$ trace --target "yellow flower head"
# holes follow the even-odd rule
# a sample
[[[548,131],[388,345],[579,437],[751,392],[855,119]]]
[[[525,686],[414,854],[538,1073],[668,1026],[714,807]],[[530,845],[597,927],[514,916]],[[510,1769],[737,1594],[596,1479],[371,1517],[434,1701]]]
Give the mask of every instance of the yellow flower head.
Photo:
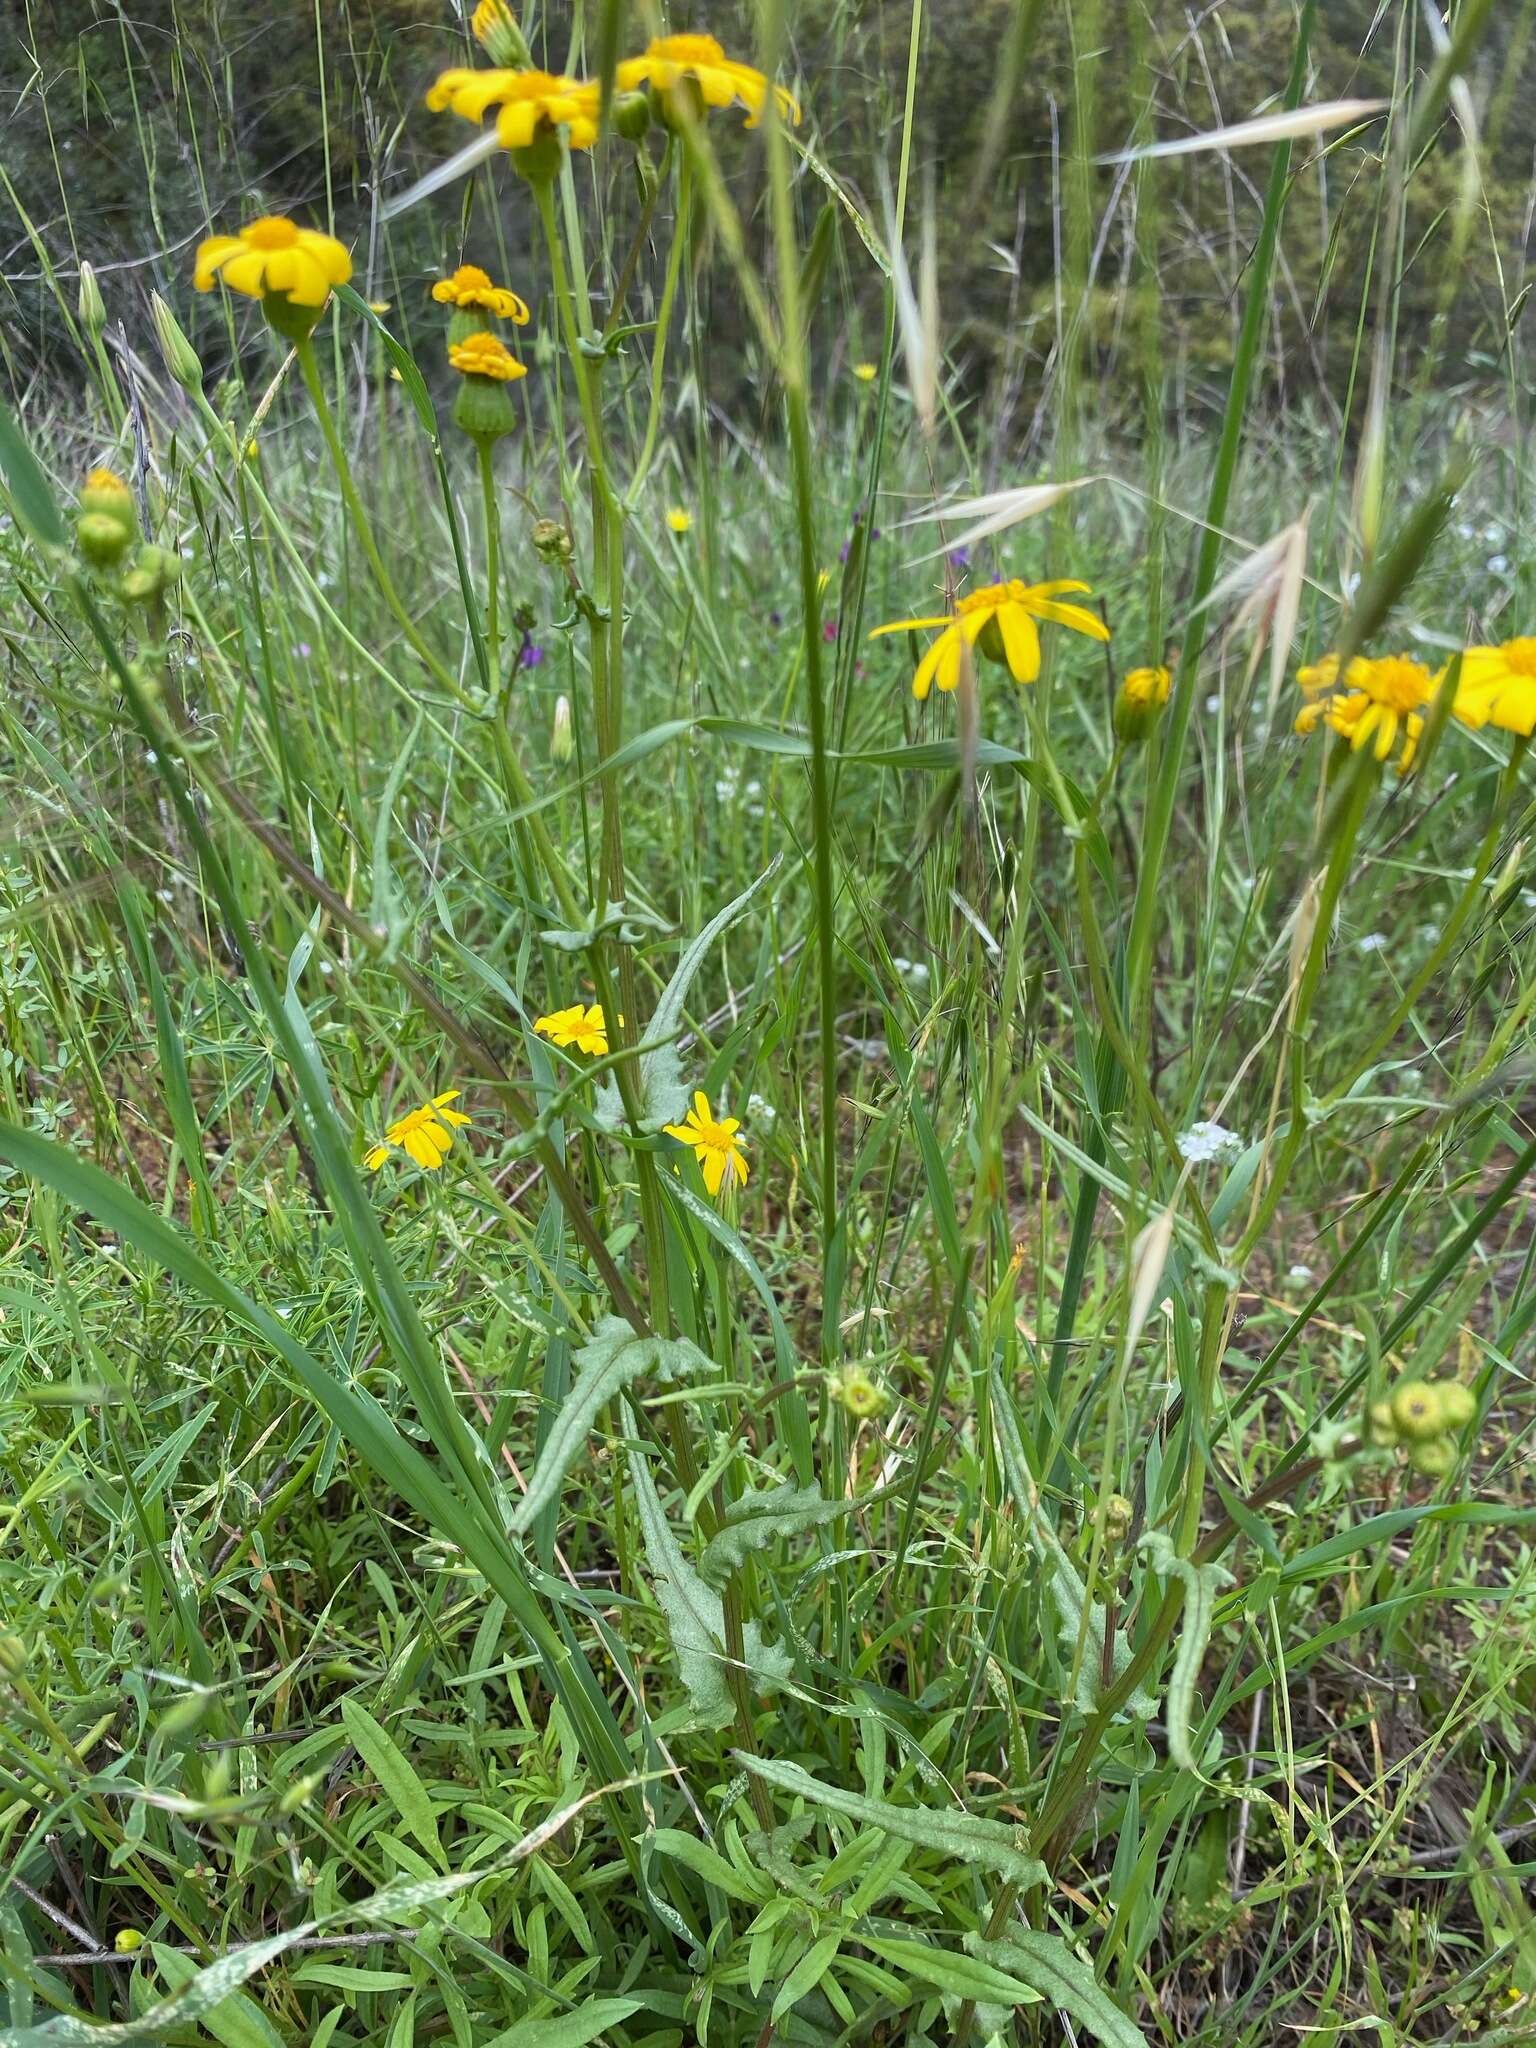
[[[692,1148],[702,1172],[707,1191],[712,1196],[717,1196],[728,1173],[733,1174],[739,1184],[745,1185],[748,1177],[747,1160],[739,1137],[740,1123],[734,1118],[714,1119],[706,1094],[700,1090],[695,1092],[693,1105],[683,1125],[665,1125],[666,1133]]]
[[[525,65],[529,62],[528,48],[516,18],[506,0],[480,0],[471,17],[470,26],[475,39],[485,48],[493,63],[499,65]]]
[[[453,1145],[454,1128],[469,1125],[470,1117],[446,1106],[459,1099],[460,1091],[450,1090],[409,1112],[386,1129],[384,1140],[370,1148],[364,1159],[369,1171],[378,1172],[394,1150],[402,1150],[419,1166],[432,1172],[440,1169]]]
[[[94,467],[87,473],[81,497],[89,495],[98,501],[97,509],[105,509],[114,504],[131,509],[133,500],[130,487],[117,473],[104,467]]]
[[[944,628],[920,661],[913,680],[913,695],[924,700],[936,679],[940,691],[954,691],[959,681],[963,646],[978,646],[985,656],[1007,667],[1016,681],[1029,684],[1037,679],[1042,661],[1036,620],[1050,621],[1100,641],[1108,641],[1110,633],[1098,615],[1078,605],[1058,601],[1060,593],[1085,594],[1090,586],[1078,581],[1058,580],[1031,586],[1016,580],[990,585],[961,599],[951,614],[892,622],[874,629],[871,638],[894,632]]]
[[[1345,671],[1341,691],[1338,656],[1329,654],[1319,664],[1298,669],[1298,684],[1311,699],[1296,718],[1296,731],[1307,734],[1324,724],[1358,750],[1369,747],[1378,761],[1388,760],[1402,736],[1402,747],[1396,764],[1399,774],[1407,771],[1425,724],[1420,710],[1433,698],[1437,682],[1425,665],[1408,656],[1351,659]]]
[[[1474,646],[1464,652],[1455,714],[1470,726],[1479,727],[1488,724],[1528,737],[1536,730],[1536,637],[1517,637],[1496,646]]]
[[[857,380],[866,384],[873,383],[878,377],[879,373],[878,364],[866,361],[862,361],[852,365],[852,373]]]
[[[455,68],[442,72],[427,94],[427,105],[434,111],[450,110],[465,119],[479,123],[493,106],[499,108],[498,137],[504,149],[524,149],[564,128],[571,149],[590,148],[598,137],[599,85],[535,70]]]
[[[1167,667],[1159,665],[1137,668],[1127,672],[1122,680],[1121,689],[1128,703],[1140,706],[1161,707],[1167,703],[1171,688],[1171,673]]]
[[[343,244],[328,235],[298,226],[284,216],[258,218],[233,235],[217,235],[202,241],[196,254],[194,285],[201,293],[211,290],[216,280],[239,293],[255,298],[286,300],[293,307],[321,309],[333,286],[347,284],[352,274],[351,256]]]
[[[654,38],[642,55],[617,65],[616,89],[627,93],[649,85],[664,96],[685,81],[694,83],[707,107],[724,108],[739,103],[748,110],[747,126],[756,126],[768,97],[769,82],[760,71],[727,58],[721,44],[712,36],[688,34]],[[781,115],[795,124],[802,118],[799,105],[788,91],[776,85],[771,88]]]
[[[449,277],[438,281],[432,288],[432,300],[464,311],[475,310],[482,311],[495,318],[509,320],[518,325],[526,325],[530,317],[528,306],[513,291],[494,285],[485,271],[473,265],[462,265]]]
[[[606,1056],[609,1050],[605,1013],[601,1005],[584,1006],[579,1002],[565,1009],[535,1019],[534,1029],[562,1049],[572,1048],[589,1055]]]
[[[674,534],[681,535],[686,534],[692,527],[692,516],[685,508],[673,507],[666,512],[666,522],[669,528]]]
[[[486,332],[477,332],[450,346],[448,352],[450,365],[463,375],[483,377],[501,383],[513,380],[526,374],[525,366],[516,359],[498,338]]]

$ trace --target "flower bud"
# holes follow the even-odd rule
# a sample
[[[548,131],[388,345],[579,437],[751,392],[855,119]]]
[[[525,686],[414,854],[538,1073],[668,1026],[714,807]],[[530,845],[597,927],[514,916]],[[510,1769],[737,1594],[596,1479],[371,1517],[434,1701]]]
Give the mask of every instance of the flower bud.
[[[1117,1546],[1124,1542],[1132,1521],[1132,1504],[1124,1495],[1113,1493],[1103,1499],[1100,1511],[1104,1537],[1109,1544]]]
[[[889,1405],[889,1397],[885,1390],[867,1369],[860,1365],[848,1365],[827,1380],[827,1392],[853,1419],[862,1421],[882,1414]]]
[[[557,699],[554,714],[549,756],[554,764],[564,766],[572,760],[575,750],[570,699],[562,693]]]
[[[107,513],[82,513],[76,524],[75,535],[79,552],[92,567],[102,570],[110,569],[116,565],[132,541],[132,531]]]
[[[128,1955],[136,1953],[142,1946],[144,1941],[143,1931],[135,1927],[126,1926],[119,1929],[114,1937],[113,1946],[117,1955]]]
[[[1371,1444],[1378,1449],[1389,1449],[1395,1446],[1398,1440],[1398,1432],[1390,1401],[1383,1400],[1371,1404],[1368,1419],[1368,1433]]]
[[[651,108],[646,93],[639,91],[617,93],[612,103],[612,119],[615,130],[624,139],[634,144],[643,140],[651,124]]]
[[[1472,1390],[1459,1381],[1450,1381],[1441,1385],[1438,1390],[1442,1414],[1447,1431],[1462,1429],[1473,1419],[1477,1411],[1477,1399]]]
[[[323,1782],[323,1774],[315,1773],[299,1777],[286,1790],[279,1801],[278,1810],[281,1815],[290,1815],[306,1804]]]
[[[542,518],[533,525],[531,540],[534,550],[543,560],[552,564],[570,561],[573,551],[571,536],[565,527],[557,521]]]
[[[203,370],[199,357],[165,300],[156,292],[151,294],[151,312],[157,342],[164,365],[172,380],[189,392],[202,389]]]
[[[528,69],[532,63],[529,49],[516,18],[506,0],[479,0],[471,18],[471,29],[475,38],[486,51],[493,65],[509,69]]]
[[[121,578],[120,593],[124,601],[130,603],[149,602],[159,598],[180,579],[181,561],[174,553],[148,543],[136,551],[133,567]]]
[[[1391,1409],[1394,1422],[1401,1436],[1413,1444],[1424,1444],[1440,1437],[1444,1433],[1445,1419],[1439,1391],[1427,1381],[1405,1381],[1397,1387],[1391,1398]]]
[[[1444,1437],[1438,1437],[1430,1441],[1414,1443],[1409,1460],[1414,1471],[1426,1477],[1443,1477],[1454,1468],[1456,1461],[1456,1450]]]
[[[24,1672],[29,1661],[26,1646],[22,1639],[14,1633],[0,1633],[0,1678],[19,1678]]]
[[[1139,745],[1148,738],[1170,694],[1171,684],[1170,672],[1165,666],[1134,668],[1124,676],[1115,700],[1113,717],[1116,737],[1126,746]]]
[[[93,266],[89,262],[81,261],[77,307],[80,324],[93,339],[99,339],[106,325],[107,313]]]

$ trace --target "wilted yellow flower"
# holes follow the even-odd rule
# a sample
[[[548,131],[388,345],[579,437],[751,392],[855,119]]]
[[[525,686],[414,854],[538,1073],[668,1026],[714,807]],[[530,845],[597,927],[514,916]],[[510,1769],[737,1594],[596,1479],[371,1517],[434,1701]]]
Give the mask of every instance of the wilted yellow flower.
[[[321,309],[332,287],[347,283],[352,275],[351,255],[341,242],[321,232],[299,227],[287,217],[271,216],[251,221],[236,234],[214,236],[201,242],[196,255],[194,281],[197,291],[211,291],[216,280],[249,297],[282,299],[299,308]]]
[[[988,586],[961,599],[951,614],[891,622],[873,630],[871,638],[899,631],[944,628],[919,664],[913,680],[913,696],[925,700],[936,679],[940,691],[952,691],[958,685],[963,645],[977,646],[982,654],[1008,668],[1016,682],[1031,683],[1038,677],[1042,658],[1036,620],[1054,622],[1102,642],[1111,636],[1100,617],[1083,607],[1056,601],[1061,593],[1087,593],[1089,586],[1079,581],[1059,580],[1031,586],[1015,580]]]
[[[1469,725],[1479,727],[1488,724],[1528,737],[1536,730],[1536,636],[1517,637],[1496,646],[1473,646],[1463,654],[1459,688],[1455,707],[1456,715]]]
[[[509,382],[526,374],[525,366],[515,358],[500,340],[487,332],[477,332],[449,346],[448,354],[450,366],[464,375],[483,377],[499,382]]]
[[[508,289],[496,286],[484,270],[472,265],[462,265],[449,277],[438,281],[432,288],[432,299],[438,303],[450,305],[462,311],[479,310],[496,318],[509,320],[518,325],[526,324],[530,318],[529,309],[517,294]]]
[[[878,377],[879,373],[878,364],[866,361],[862,361],[852,365],[852,373],[857,380],[866,384],[874,382]]]
[[[707,1191],[712,1196],[717,1195],[728,1172],[734,1175],[739,1184],[745,1185],[748,1177],[748,1165],[739,1136],[740,1122],[733,1118],[717,1119],[713,1116],[707,1096],[701,1090],[695,1091],[693,1107],[682,1125],[665,1125],[666,1133],[692,1148],[702,1172]]]
[[[683,34],[654,38],[641,56],[619,63],[616,73],[616,89],[627,93],[648,85],[664,96],[686,81],[695,84],[706,106],[723,109],[737,102],[748,109],[748,126],[756,126],[768,96],[769,80],[758,70],[728,58],[719,42],[709,35]],[[798,123],[802,115],[798,104],[788,91],[776,85],[771,88],[783,118]]]
[[[498,138],[505,149],[524,149],[564,127],[571,149],[590,148],[598,137],[599,85],[536,70],[453,68],[441,73],[427,94],[427,105],[435,111],[450,110],[464,119],[479,122],[492,107],[498,107]]]
[[[1136,705],[1160,707],[1167,703],[1171,688],[1171,673],[1167,667],[1159,665],[1138,668],[1128,671],[1122,679],[1121,689],[1128,702]]]
[[[558,1047],[564,1049],[573,1048],[583,1053],[606,1057],[609,1047],[605,1014],[601,1005],[585,1006],[579,1002],[567,1008],[538,1018],[534,1025],[535,1031],[547,1037]]]
[[[691,513],[680,507],[671,507],[666,514],[666,523],[673,534],[684,535],[690,530],[693,522]]]
[[[409,1112],[386,1129],[384,1140],[370,1148],[364,1160],[369,1171],[378,1172],[395,1149],[402,1150],[419,1166],[430,1171],[439,1170],[452,1147],[454,1128],[469,1125],[471,1117],[446,1106],[459,1099],[461,1091],[450,1090]]]
[[[1340,691],[1338,656],[1330,654],[1317,664],[1298,669],[1297,682],[1312,699],[1297,715],[1295,730],[1308,734],[1324,723],[1357,750],[1369,746],[1378,762],[1387,760],[1402,737],[1402,748],[1396,765],[1399,773],[1407,771],[1424,726],[1421,710],[1434,696],[1437,681],[1425,665],[1409,656],[1357,657],[1349,661]]]

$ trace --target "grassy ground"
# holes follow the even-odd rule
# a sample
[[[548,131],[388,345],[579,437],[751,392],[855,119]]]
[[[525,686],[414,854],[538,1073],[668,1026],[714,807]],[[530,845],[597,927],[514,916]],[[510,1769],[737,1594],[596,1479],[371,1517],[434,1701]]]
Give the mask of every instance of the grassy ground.
[[[1531,624],[1517,267],[1501,276],[1496,377],[1392,340],[1399,266],[1386,258],[1350,386],[1314,409],[1276,403],[1263,321],[1283,290],[1284,200],[1319,136],[1258,147],[1233,359],[1208,417],[1182,408],[1136,273],[1124,297],[1131,374],[1101,385],[1081,271],[1096,223],[1067,167],[1059,325],[976,398],[897,279],[885,346],[839,332],[844,271],[878,263],[845,211],[732,114],[665,147],[649,220],[615,141],[595,187],[558,184],[521,350],[517,429],[477,466],[418,281],[413,356],[347,292],[317,328],[313,377],[238,299],[235,369],[102,343],[85,308],[78,404],[28,391],[4,432],[0,1164],[0,2048],[74,2040],[490,2044],[1219,2043],[1536,2040],[1531,1238],[1529,764],[1509,731],[1430,719],[1410,775],[1295,724],[1297,666],[1337,646],[1444,661]],[[999,576],[1080,578],[1110,640],[1044,623],[1040,680],[1019,688],[980,644],[955,693],[910,694],[929,631],[868,638]],[[1453,42],[1344,158],[1391,251],[1401,195],[1469,49]],[[697,1091],[740,1126],[749,1177],[715,1196],[672,1125]],[[760,317],[758,368],[710,399],[709,306],[730,291]],[[134,551],[118,558],[78,517],[86,469],[104,461],[131,481]],[[971,541],[957,497],[1052,478],[1090,482]],[[426,1169],[386,1133],[453,1089],[452,1149]],[[1437,226],[1445,289],[1485,259],[1470,198]],[[536,1021],[576,1003],[604,1005],[610,1051],[558,1046]],[[1167,659],[1172,698],[1116,737],[1125,673]],[[1217,579],[1305,516],[1258,605]],[[1138,261],[1155,275],[1157,165],[1136,166]],[[504,161],[484,174],[525,241],[539,210]],[[634,237],[633,332],[595,344]],[[1402,1391],[1427,1381],[1439,1415],[1421,1430]],[[924,206],[903,181],[914,270]],[[592,308],[556,293],[591,267]],[[734,250],[737,202],[763,246]]]

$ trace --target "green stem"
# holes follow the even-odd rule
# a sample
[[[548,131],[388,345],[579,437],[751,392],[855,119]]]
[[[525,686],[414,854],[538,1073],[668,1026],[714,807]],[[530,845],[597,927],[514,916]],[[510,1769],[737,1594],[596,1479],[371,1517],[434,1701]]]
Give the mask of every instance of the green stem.
[[[494,475],[494,443],[487,438],[476,437],[478,466],[481,484],[485,533],[487,598],[486,607],[487,654],[498,721],[502,713],[499,641],[500,522]]]
[[[632,511],[650,467],[660,424],[668,334],[681,270],[682,258],[688,238],[692,183],[692,160],[686,149],[680,155],[677,212],[654,334],[647,424],[640,452],[624,502],[626,511]]]
[[[368,516],[362,504],[325,390],[310,337],[294,344],[301,373],[315,409],[348,516],[382,596],[401,627],[409,644],[440,686],[455,696],[460,695],[456,679],[430,648],[396,590],[378,548]]]

